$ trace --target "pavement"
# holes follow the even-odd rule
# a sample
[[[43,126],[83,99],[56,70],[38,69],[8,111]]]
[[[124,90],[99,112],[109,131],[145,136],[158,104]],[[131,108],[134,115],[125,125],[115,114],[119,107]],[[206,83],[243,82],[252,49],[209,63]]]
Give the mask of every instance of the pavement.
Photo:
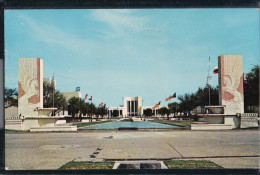
[[[191,159],[200,160],[210,160],[225,168],[259,168],[260,148],[260,143],[259,130],[239,130],[217,131],[202,131],[180,130],[174,130],[170,131],[104,131],[57,133],[11,133],[5,135],[5,159],[6,169],[11,170],[32,170],[57,169],[68,162],[73,161],[102,161],[106,160],[121,161],[127,160],[131,161],[135,160],[139,161],[152,160],[179,159],[187,160]]]

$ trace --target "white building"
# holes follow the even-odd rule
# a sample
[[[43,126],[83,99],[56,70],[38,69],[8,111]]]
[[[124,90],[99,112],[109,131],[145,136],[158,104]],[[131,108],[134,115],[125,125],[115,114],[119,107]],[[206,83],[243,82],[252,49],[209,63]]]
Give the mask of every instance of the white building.
[[[83,99],[82,98],[82,94],[79,92],[61,92],[61,94],[63,94],[67,101],[71,98],[74,97]]]
[[[61,95],[62,93],[67,101],[67,103],[69,99],[73,97],[80,98],[82,99],[82,94],[79,92],[61,92]],[[65,111],[60,112],[60,115],[71,115],[71,112],[69,110],[65,110]]]
[[[151,109],[154,107],[152,106],[142,106],[142,99],[139,95],[138,97],[124,97],[124,101],[123,105],[121,105],[117,107],[109,107],[108,109],[108,113],[109,117],[111,117],[114,109],[119,111],[119,115],[120,117],[137,116],[142,116],[144,110],[149,108]],[[157,108],[153,110],[155,114],[156,116],[159,108],[162,108],[160,107]]]

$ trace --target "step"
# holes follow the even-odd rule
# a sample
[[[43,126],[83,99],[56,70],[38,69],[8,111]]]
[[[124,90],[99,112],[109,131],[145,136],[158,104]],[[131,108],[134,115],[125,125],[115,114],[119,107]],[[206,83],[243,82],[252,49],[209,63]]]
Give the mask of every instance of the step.
[[[30,128],[30,132],[51,132],[56,131],[60,132],[73,131],[77,131],[77,126],[52,126],[48,127],[38,127]]]
[[[235,128],[236,127],[232,125],[222,124],[191,124],[191,130],[230,130]]]

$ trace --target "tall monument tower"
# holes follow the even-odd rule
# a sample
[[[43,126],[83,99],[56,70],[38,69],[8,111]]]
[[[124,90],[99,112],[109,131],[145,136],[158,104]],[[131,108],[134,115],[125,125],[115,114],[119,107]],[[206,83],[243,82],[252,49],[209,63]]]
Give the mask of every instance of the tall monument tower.
[[[43,108],[43,61],[39,58],[21,58],[18,62],[18,73],[19,71],[18,80],[18,115],[25,118],[28,117],[37,117],[38,113],[37,108]]]
[[[222,55],[218,57],[219,77],[219,104],[224,107],[224,114],[231,114],[244,113],[244,105],[243,84],[243,78],[242,59],[242,55]]]

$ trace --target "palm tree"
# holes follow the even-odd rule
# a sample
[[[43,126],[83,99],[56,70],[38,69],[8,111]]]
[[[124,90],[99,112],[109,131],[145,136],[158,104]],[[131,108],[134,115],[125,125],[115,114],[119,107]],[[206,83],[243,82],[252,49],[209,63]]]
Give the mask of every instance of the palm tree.
[[[164,116],[165,115],[167,115],[167,120],[169,120],[169,118],[170,110],[168,108],[164,107],[163,107],[159,109],[158,113]]]
[[[53,107],[57,108],[58,111],[63,111],[67,109],[68,104],[66,99],[62,93],[61,93],[52,86],[50,86],[50,84],[46,82],[44,82],[43,85],[43,106],[46,108]],[[54,97],[54,100],[53,99]],[[53,103],[54,102],[54,105]]]
[[[172,102],[174,103],[169,103],[168,106],[170,113],[173,113],[174,115],[175,118],[175,113],[178,112],[179,108],[179,104],[176,102]]]

